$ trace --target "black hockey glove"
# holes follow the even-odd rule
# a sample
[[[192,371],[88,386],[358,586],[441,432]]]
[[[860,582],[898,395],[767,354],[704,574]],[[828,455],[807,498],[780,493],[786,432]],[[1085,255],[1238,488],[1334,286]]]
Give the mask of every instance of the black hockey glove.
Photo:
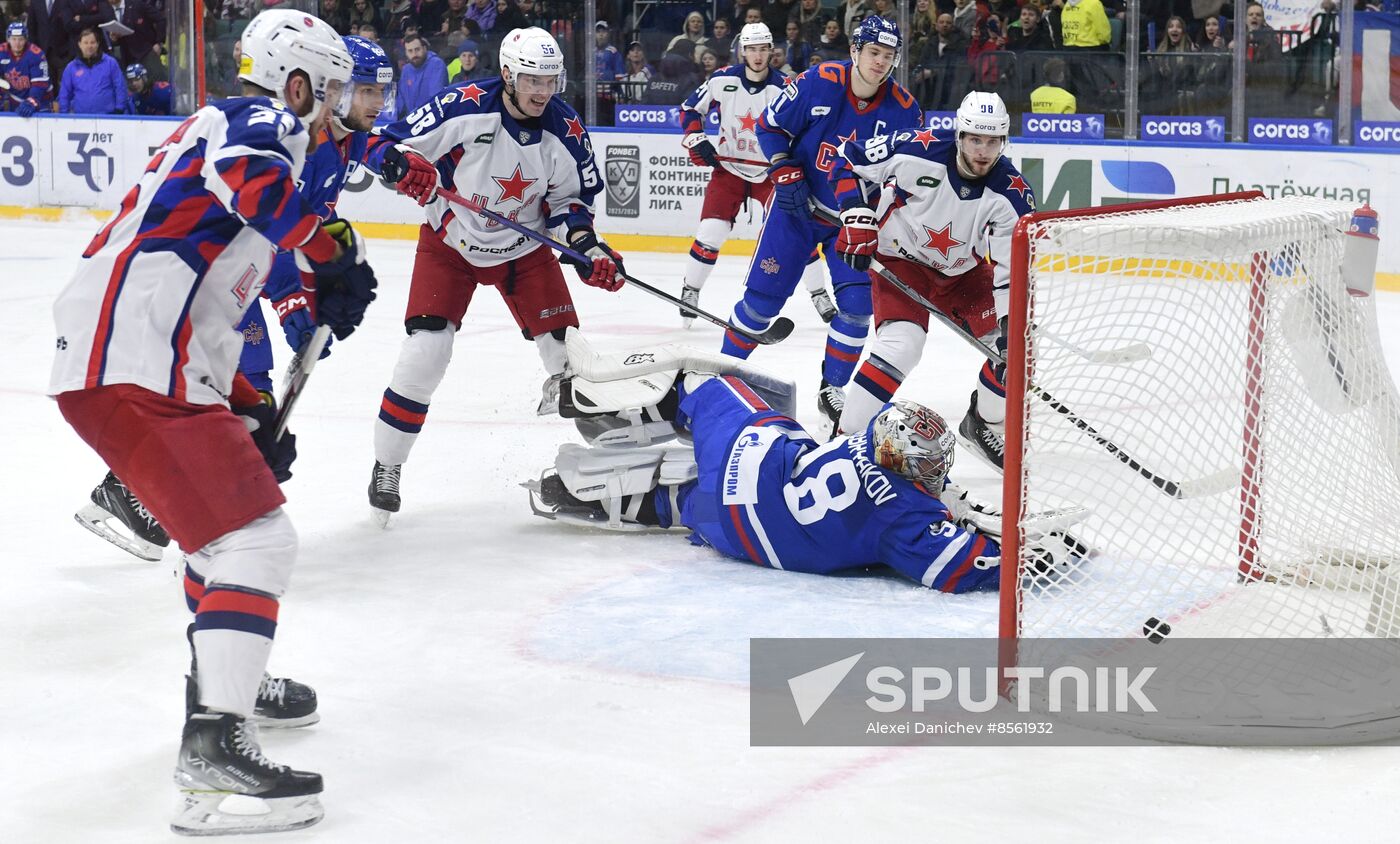
[[[310,262],[315,277],[316,311],[316,324],[330,326],[336,339],[345,340],[361,322],[369,305],[376,297],[377,280],[371,267],[366,263],[363,239],[344,220],[335,220],[322,225],[324,229],[341,244],[343,251],[341,256],[326,263]]]
[[[276,414],[276,402],[273,394],[259,391],[261,401],[254,405],[232,408],[248,428],[250,435],[279,483],[287,482],[292,476],[290,467],[296,458],[295,435],[286,430],[280,440],[274,437]]]

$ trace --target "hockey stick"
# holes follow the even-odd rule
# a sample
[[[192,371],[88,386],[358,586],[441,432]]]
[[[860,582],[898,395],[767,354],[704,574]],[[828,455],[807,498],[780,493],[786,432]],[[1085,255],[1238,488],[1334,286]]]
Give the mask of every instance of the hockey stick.
[[[290,361],[284,379],[283,394],[279,403],[274,425],[274,435],[279,441],[286,429],[291,412],[303,392],[307,382],[330,338],[331,332],[330,326],[320,325],[315,330],[305,346]]]
[[[775,344],[787,338],[794,330],[794,323],[786,317],[778,317],[765,331],[756,333],[731,324],[726,320],[684,302],[681,299],[623,272],[622,277],[630,284],[673,305],[693,313],[707,321],[763,345]],[[475,212],[497,223],[553,248],[564,256],[583,264],[591,264],[592,260],[568,246],[491,210],[452,191],[439,187],[437,194],[453,203]]]
[[[1170,497],[1178,499],[1193,498],[1222,492],[1235,486],[1239,479],[1239,471],[1233,468],[1226,468],[1201,478],[1178,481],[1163,477],[1153,472],[1048,393],[1027,381],[1027,389],[1097,443],[1116,459],[1136,472]],[[872,260],[871,269],[953,331],[995,364],[1006,364],[1004,357],[998,352],[970,334],[968,330],[936,307],[927,299],[911,288],[877,260]],[[830,222],[830,217],[821,209],[816,209],[817,216]]]

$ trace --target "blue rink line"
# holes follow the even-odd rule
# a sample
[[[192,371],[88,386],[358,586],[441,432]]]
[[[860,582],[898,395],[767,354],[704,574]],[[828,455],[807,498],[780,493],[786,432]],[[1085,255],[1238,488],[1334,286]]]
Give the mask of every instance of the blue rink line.
[[[996,593],[957,596],[934,592],[897,576],[876,574],[830,577],[778,571],[724,558],[707,550],[697,549],[698,558],[667,561],[573,595],[543,617],[525,641],[531,651],[552,660],[650,675],[743,684],[748,682],[750,637],[995,637],[998,605]]]

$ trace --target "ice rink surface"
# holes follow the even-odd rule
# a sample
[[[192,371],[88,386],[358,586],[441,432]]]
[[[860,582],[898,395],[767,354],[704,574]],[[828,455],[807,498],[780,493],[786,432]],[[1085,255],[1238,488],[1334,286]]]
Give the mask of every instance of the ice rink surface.
[[[1033,840],[1394,841],[1400,832],[1400,750],[1393,746],[1328,749],[1115,748],[793,749],[748,747],[748,637],[994,635],[995,597],[944,596],[888,577],[823,578],[756,568],[689,545],[681,534],[623,535],[569,528],[531,515],[521,483],[552,463],[558,444],[578,440],[570,423],[534,416],[544,370],[493,291],[479,290],[404,477],[404,508],[386,532],[372,522],[366,501],[374,419],[399,349],[414,244],[374,240],[370,254],[382,287],[363,327],[319,366],[293,421],[300,455],[286,489],[302,548],[291,590],[283,601],[271,670],[315,686],[323,722],[304,730],[263,732],[269,758],[324,774],[326,819],[317,827],[268,839],[281,842],[642,841]],[[81,529],[72,518],[106,470],[44,396],[54,344],[50,306],[98,225],[85,217],[70,223],[0,223],[4,262],[0,323],[8,343],[0,378],[0,408],[10,447],[0,519],[6,553],[0,615],[0,842],[145,842],[177,839],[166,827],[177,796],[170,779],[182,720],[187,620],[173,547],[161,563],[144,563]],[[609,294],[577,284],[568,273],[588,338],[605,351],[679,340],[717,350],[720,330],[703,324],[684,332],[674,309],[636,290]],[[936,408],[955,426],[966,408],[980,360],[957,339],[935,329],[921,366],[900,392]],[[757,350],[752,362],[798,378],[803,422],[813,422],[824,328],[800,290],[786,310],[799,327],[783,345]],[[722,256],[701,305],[726,316],[740,289],[745,260]],[[680,289],[682,256],[627,255],[628,271],[672,291]],[[953,476],[992,499],[999,484],[991,471],[962,454]],[[1400,324],[1400,296],[1381,293],[1381,330]],[[288,355],[274,316],[271,338],[280,365]],[[1390,330],[1389,360],[1400,363],[1400,342]]]

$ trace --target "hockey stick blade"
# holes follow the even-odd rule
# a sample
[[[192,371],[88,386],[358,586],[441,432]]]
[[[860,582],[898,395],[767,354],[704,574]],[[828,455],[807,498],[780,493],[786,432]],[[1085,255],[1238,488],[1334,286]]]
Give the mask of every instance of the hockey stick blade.
[[[728,321],[695,306],[684,302],[679,298],[623,272],[622,276],[627,283],[677,307],[692,313],[710,323],[735,333],[761,345],[770,345],[780,342],[788,337],[795,327],[792,321],[785,317],[779,317],[763,332],[755,332],[731,325]],[[436,195],[548,246],[574,261],[583,264],[592,264],[591,260],[572,248],[554,239],[495,212],[452,191],[439,187]]]
[[[274,429],[276,439],[280,440],[287,427],[291,412],[304,390],[305,385],[328,342],[331,334],[331,327],[324,325],[317,327],[312,336],[303,348],[289,363],[284,382],[284,391],[278,406]]]
[[[1118,365],[1140,362],[1152,358],[1152,348],[1145,343],[1139,342],[1113,349],[1101,350],[1092,350],[1082,347],[1043,328],[1037,328],[1038,335],[1068,350],[1077,356],[1091,363],[1111,365]]]

